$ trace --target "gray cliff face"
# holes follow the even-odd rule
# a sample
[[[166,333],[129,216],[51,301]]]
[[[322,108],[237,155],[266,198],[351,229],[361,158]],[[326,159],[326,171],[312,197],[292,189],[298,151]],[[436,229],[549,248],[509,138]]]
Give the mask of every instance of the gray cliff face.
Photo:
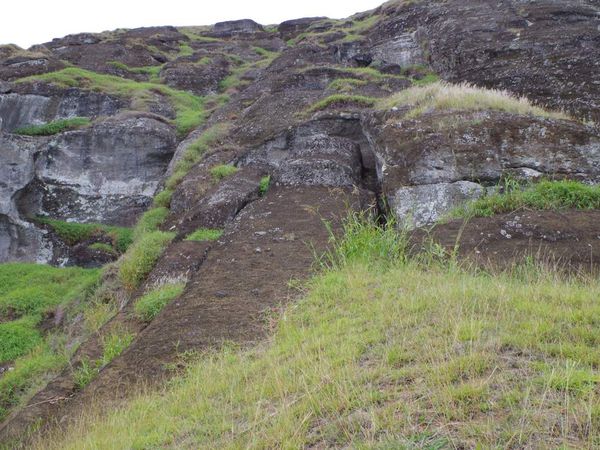
[[[51,244],[44,242],[44,232],[21,218],[16,201],[21,193],[35,177],[35,159],[39,153],[38,144],[35,139],[8,135],[0,134],[0,154],[2,158],[2,164],[0,164],[0,261],[37,261],[42,262],[51,257]]]
[[[40,138],[28,138],[4,134],[0,137],[0,152],[5,163],[1,166],[0,201],[2,224],[0,231],[0,261],[17,260],[31,260],[46,261],[52,258],[51,242],[44,239],[45,231],[39,230],[24,219],[42,215],[63,220],[79,222],[97,222],[120,225],[132,225],[136,219],[148,206],[171,158],[176,144],[175,132],[171,126],[154,118],[133,116],[106,120],[84,129],[67,132],[54,137]]]
[[[11,132],[20,127],[47,123],[54,120],[75,117],[87,117],[94,118],[100,116],[109,116],[114,114],[123,106],[123,102],[115,98],[106,95],[93,92],[86,92],[75,89],[70,89],[53,95],[49,92],[41,93],[7,93],[0,95],[0,117],[2,121],[2,130]]]

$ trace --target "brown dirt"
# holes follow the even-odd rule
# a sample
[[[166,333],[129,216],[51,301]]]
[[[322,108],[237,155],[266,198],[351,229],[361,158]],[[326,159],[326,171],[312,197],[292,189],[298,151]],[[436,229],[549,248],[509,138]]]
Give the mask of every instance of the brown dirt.
[[[531,256],[538,261],[555,264],[569,271],[596,271],[600,265],[600,211],[594,210],[532,211],[526,209],[486,218],[474,218],[467,222],[459,220],[436,226],[428,233],[421,231],[417,233],[417,238],[429,237],[451,251],[458,242],[458,253],[464,258],[472,259],[479,265],[496,269],[507,269]]]

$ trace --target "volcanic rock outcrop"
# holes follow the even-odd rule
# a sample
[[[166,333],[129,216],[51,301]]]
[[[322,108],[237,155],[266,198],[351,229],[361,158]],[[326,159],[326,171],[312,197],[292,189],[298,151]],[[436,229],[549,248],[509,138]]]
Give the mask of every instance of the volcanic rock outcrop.
[[[223,341],[254,342],[265,334],[260,313],[289,299],[288,280],[308,275],[313,255],[326,250],[329,236],[324,220],[334,233],[349,209],[393,214],[399,223],[430,225],[460,203],[494,189],[506,175],[516,179],[567,178],[598,184],[600,175],[600,66],[600,8],[592,1],[447,0],[422,2],[397,0],[344,20],[306,18],[266,27],[250,20],[225,22],[209,27],[158,27],[69,36],[25,50],[12,46],[0,47],[0,261],[72,262],[52,230],[39,224],[38,215],[64,221],[130,226],[153,204],[169,210],[161,229],[176,234],[146,281],[128,297],[113,323],[124,324],[138,336],[129,349],[101,372],[91,386],[79,394],[68,369],[30,400],[30,407],[12,415],[0,432],[14,436],[41,417],[61,420],[96,395],[114,395],[132,381],[165,374],[164,363],[173,361],[175,353],[215,345]],[[146,288],[167,277],[187,281],[185,292],[148,326],[131,319],[133,304]],[[485,96],[489,89],[502,89],[513,95],[495,92],[497,102],[481,108],[469,93],[450,102],[433,101],[420,109],[416,99],[427,86],[470,83]],[[78,117],[89,119],[84,125],[33,136],[31,130]],[[223,237],[212,243],[183,240],[201,227],[224,230]],[[73,362],[74,367],[84,357],[97,357],[97,345],[83,345]],[[404,103],[394,103],[395,93],[412,93]]]

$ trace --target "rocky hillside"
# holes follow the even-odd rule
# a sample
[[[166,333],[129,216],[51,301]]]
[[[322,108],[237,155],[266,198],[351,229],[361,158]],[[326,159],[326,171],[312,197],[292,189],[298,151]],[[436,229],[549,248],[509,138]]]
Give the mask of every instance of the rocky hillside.
[[[68,363],[2,406],[12,411],[0,427],[0,438],[18,438],[32,424],[68,420],[93,398],[117,398],[141,381],[161,379],[179,355],[231,341],[248,345],[265,337],[264,312],[295,297],[288,281],[308,276],[315,253],[322,253],[348,211],[374,211],[409,227],[431,226],[467,200],[490,196],[508,179],[517,184],[545,180],[573,180],[591,185],[600,182],[600,7],[593,1],[538,0],[534,2],[477,0],[417,1],[397,0],[344,20],[305,18],[267,27],[246,19],[202,27],[159,27],[66,36],[25,50],[9,44],[0,49],[0,262],[29,262],[97,267],[116,261],[104,270],[99,288],[116,307],[110,319],[91,336],[76,330],[78,346]],[[597,264],[596,212],[581,212],[561,234],[556,228],[564,219],[539,213],[502,217],[483,223],[473,222],[465,236],[464,252],[485,261],[507,259],[541,248],[559,258],[581,265]],[[461,220],[437,227],[442,245],[451,248],[464,232]],[[124,352],[106,361],[106,338],[117,332],[128,336]],[[163,294],[173,301],[151,315],[142,306]],[[51,330],[65,330],[65,321],[55,320]],[[19,317],[0,314],[0,324]],[[89,379],[81,381],[82,370],[91,367]],[[165,294],[160,290],[177,285],[178,290]]]

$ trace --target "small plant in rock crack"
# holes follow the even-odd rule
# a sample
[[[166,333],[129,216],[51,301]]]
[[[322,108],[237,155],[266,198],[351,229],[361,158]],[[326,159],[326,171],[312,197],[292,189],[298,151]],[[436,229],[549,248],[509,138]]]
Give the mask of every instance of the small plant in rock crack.
[[[84,359],[79,367],[75,371],[73,376],[75,385],[78,389],[82,389],[88,385],[96,376],[99,370],[96,364],[92,362],[88,359]]]
[[[230,164],[222,164],[211,168],[210,172],[213,178],[217,181],[234,174],[240,169]]]
[[[88,358],[84,358],[81,362],[80,366],[74,371],[73,377],[75,385],[78,389],[83,389],[97,376],[101,369],[122,353],[131,343],[134,337],[132,334],[123,330],[117,330],[102,338],[103,352],[101,359],[93,361]]]
[[[213,241],[218,239],[223,235],[223,231],[218,229],[200,228],[189,235],[184,239],[190,241]]]
[[[261,178],[260,182],[259,183],[259,192],[260,196],[261,196],[265,195],[269,188],[271,179],[270,174],[266,176]]]

